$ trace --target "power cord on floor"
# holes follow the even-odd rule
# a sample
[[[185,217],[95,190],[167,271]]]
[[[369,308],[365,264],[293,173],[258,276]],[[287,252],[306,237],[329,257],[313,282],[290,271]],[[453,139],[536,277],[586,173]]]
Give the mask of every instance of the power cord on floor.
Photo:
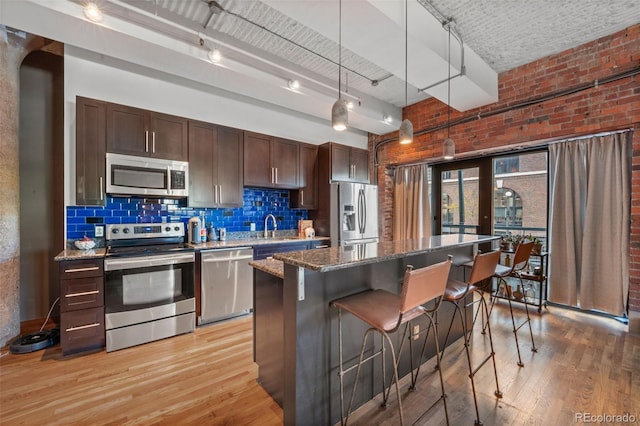
[[[46,325],[49,319],[53,309],[58,301],[60,300],[60,297],[58,297],[53,303],[50,308],[46,318],[42,326],[39,331],[42,331]]]

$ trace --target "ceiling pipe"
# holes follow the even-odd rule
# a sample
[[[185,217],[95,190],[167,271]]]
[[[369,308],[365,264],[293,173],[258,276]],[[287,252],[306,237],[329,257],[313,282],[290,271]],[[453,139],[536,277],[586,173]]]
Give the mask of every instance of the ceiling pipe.
[[[224,9],[218,5],[217,9],[252,25],[274,36],[286,41],[291,44],[307,52],[320,58],[337,66],[339,65],[333,60],[310,49],[280,34],[237,13]],[[373,79],[359,72],[340,64],[339,69],[340,68],[345,69],[353,74],[357,75],[367,81],[373,86],[377,86],[378,83],[387,79],[393,76],[393,74],[389,73],[379,78]],[[206,29],[215,13],[212,8],[212,11],[210,14],[204,27]],[[215,1],[207,2],[210,6],[210,9],[212,3],[219,4]]]
[[[593,88],[597,88],[601,85],[608,84],[623,79],[633,77],[640,74],[640,66],[629,70],[612,75],[602,79],[596,79],[591,82],[587,83],[571,88],[562,90],[523,101],[519,103],[489,111],[485,113],[479,113],[460,118],[449,125],[453,127],[473,121],[501,114],[569,95]],[[397,140],[397,136],[378,141],[374,146],[374,166],[375,170],[379,166],[378,157],[379,148],[389,143]],[[414,132],[414,137],[446,129],[448,124],[441,124]],[[377,183],[377,171],[374,175]]]
[[[422,92],[446,82],[454,78],[461,77],[465,75],[466,71],[464,60],[464,45],[461,37],[455,29],[455,22],[453,18],[449,18],[442,23],[443,28],[447,30],[451,29],[451,34],[459,42],[461,51],[460,68],[459,73],[454,75],[422,88],[417,89]],[[449,62],[449,67],[451,66]]]

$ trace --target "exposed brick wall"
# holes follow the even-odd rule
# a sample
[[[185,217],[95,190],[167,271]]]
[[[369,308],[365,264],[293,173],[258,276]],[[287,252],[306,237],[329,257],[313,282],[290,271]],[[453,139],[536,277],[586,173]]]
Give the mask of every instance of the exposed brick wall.
[[[498,149],[529,142],[550,140],[605,131],[634,127],[632,170],[632,192],[630,270],[630,306],[633,311],[640,312],[640,76],[629,77],[605,84],[593,84],[597,79],[600,83],[607,78],[625,71],[636,69],[640,66],[640,23],[619,32],[503,73],[499,75],[499,102],[466,112],[451,111],[451,123],[463,118],[472,117],[472,121],[452,126],[450,130],[458,155],[469,154],[479,150]],[[377,168],[371,169],[379,185],[385,187],[380,193],[383,239],[391,239],[390,209],[392,205],[391,179],[385,176],[385,165],[418,161],[440,160],[442,153],[442,143],[446,136],[447,106],[433,98],[404,108],[403,115],[411,120],[416,134],[413,145],[400,147],[395,141],[381,145],[377,154]],[[492,116],[492,112],[535,98],[589,84],[589,88]],[[374,153],[375,143],[397,137],[397,132],[379,136],[369,135],[369,149]]]

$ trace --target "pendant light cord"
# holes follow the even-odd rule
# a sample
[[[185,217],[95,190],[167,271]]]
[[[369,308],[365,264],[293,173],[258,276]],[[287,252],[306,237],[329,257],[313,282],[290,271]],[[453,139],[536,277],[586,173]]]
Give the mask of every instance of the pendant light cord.
[[[341,5],[343,0],[339,0],[339,78],[338,95],[338,99],[341,99],[341,54],[342,50],[341,43],[341,23],[342,9]]]
[[[408,2],[409,1],[405,0],[405,108],[409,102],[407,102],[408,96],[407,97],[408,88],[407,90],[408,82],[408,26]]]
[[[448,26],[448,81],[447,104],[448,108],[447,113],[447,138],[450,138],[450,118],[451,112],[450,114],[451,109],[450,104],[450,91],[451,69],[450,70],[451,62],[451,21],[449,21]]]

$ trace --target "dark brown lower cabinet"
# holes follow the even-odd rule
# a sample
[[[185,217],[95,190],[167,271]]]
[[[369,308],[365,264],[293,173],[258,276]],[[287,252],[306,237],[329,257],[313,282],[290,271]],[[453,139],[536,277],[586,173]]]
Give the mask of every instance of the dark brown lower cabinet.
[[[59,265],[60,275],[60,342],[63,355],[71,354],[105,347],[104,279],[103,274],[103,259],[83,259],[77,260],[62,261]]]

